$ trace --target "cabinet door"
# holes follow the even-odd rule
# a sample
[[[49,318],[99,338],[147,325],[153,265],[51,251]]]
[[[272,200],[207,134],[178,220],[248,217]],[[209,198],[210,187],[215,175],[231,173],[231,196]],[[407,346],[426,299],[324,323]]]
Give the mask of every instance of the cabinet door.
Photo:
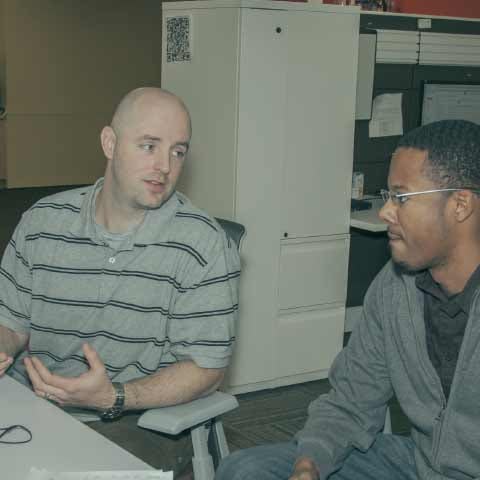
[[[192,61],[169,61],[167,54],[168,38],[174,37],[175,29],[167,26],[170,19],[185,18],[186,10],[176,7],[177,2],[168,5],[164,3],[162,71],[162,86],[168,90],[179,95],[188,107],[193,125],[193,134],[187,161],[177,186],[178,190],[186,194],[194,204],[217,217],[234,218],[235,199],[238,83],[238,73],[240,9],[230,8],[200,8],[188,10],[188,30],[191,37]]]
[[[236,219],[247,226],[247,234],[242,245],[242,255],[243,267],[240,291],[240,312],[234,356],[229,372],[229,385],[234,387],[272,380],[277,374],[270,340],[275,329],[274,320],[277,314],[280,243],[278,236],[280,221],[281,170],[282,158],[285,154],[284,145],[286,67],[282,57],[285,48],[285,12],[270,10],[242,9],[238,121],[238,154],[236,200]]]
[[[286,30],[287,42],[283,56],[287,69],[286,111],[285,118],[286,125],[284,138],[280,139],[286,151],[283,173],[283,186],[281,194],[281,235],[286,238],[347,233],[349,224],[351,177],[352,171],[358,41],[358,15],[346,13],[308,12],[292,12],[289,16]]]

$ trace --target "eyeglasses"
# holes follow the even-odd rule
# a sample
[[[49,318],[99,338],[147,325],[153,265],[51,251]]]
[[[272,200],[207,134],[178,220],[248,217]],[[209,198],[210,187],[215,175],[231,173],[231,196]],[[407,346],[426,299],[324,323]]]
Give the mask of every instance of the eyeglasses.
[[[407,202],[410,197],[418,195],[440,192],[448,192],[465,190],[469,190],[475,193],[480,193],[480,190],[468,188],[445,188],[441,189],[437,189],[415,192],[402,193],[398,193],[388,190],[383,189],[379,192],[382,198],[385,203],[390,200],[396,205],[401,205]]]

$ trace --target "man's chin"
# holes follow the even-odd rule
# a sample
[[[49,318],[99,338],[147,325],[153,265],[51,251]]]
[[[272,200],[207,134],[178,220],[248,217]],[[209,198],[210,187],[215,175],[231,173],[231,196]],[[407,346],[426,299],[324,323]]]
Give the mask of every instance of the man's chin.
[[[148,210],[155,210],[159,208],[165,203],[166,203],[171,196],[173,192],[161,197],[153,200],[148,201],[146,200],[141,202],[137,202],[137,205],[139,209]]]
[[[163,205],[164,201],[163,199],[162,201],[153,203],[146,204],[142,205],[142,208],[145,210],[155,210],[159,208]]]
[[[429,265],[421,264],[412,262],[407,259],[397,257],[394,255],[392,255],[392,259],[396,267],[397,268],[406,273],[410,273],[410,274],[419,272],[429,268]]]
[[[408,273],[413,273],[423,269],[423,267],[415,264],[411,262],[407,259],[396,253],[394,249],[390,248],[391,254],[392,259],[397,268]]]
[[[398,261],[394,259],[393,259],[395,266],[399,269],[406,273],[415,273],[417,272],[422,269],[412,265],[405,261]]]

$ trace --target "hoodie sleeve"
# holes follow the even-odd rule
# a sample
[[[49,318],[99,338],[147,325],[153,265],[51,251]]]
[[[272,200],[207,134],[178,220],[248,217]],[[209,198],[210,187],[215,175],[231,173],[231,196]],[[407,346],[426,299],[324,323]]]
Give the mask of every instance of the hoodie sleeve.
[[[328,394],[322,395],[309,405],[308,418],[304,427],[296,436],[298,456],[307,456],[315,461],[323,479],[341,467],[345,459],[354,448],[364,451],[368,449],[383,426],[388,401],[393,394],[385,358],[382,319],[384,297],[382,291],[386,276],[391,275],[392,269],[388,263],[371,285],[366,295],[361,319],[354,329],[347,345],[338,355],[333,364],[329,373],[329,380],[332,388]]]

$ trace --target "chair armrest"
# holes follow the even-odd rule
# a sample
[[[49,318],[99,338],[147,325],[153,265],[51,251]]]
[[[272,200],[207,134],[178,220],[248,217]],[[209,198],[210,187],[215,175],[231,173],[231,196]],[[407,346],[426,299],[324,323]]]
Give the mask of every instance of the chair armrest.
[[[217,391],[212,394],[192,401],[184,404],[147,410],[139,419],[137,423],[140,427],[149,429],[173,435],[175,435],[187,429],[200,424],[238,407],[238,401],[234,396],[221,392]]]

